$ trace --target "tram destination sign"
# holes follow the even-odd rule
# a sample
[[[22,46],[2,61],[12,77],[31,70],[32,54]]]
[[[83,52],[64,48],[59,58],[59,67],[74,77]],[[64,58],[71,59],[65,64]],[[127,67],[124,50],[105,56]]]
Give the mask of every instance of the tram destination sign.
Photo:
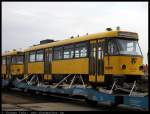
[[[118,32],[118,37],[131,38],[138,39],[138,34],[137,33],[129,32]]]

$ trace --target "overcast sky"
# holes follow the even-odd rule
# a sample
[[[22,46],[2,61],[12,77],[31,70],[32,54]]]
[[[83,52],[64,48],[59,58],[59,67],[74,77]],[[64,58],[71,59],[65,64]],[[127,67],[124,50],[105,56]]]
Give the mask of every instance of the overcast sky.
[[[2,52],[14,49],[18,49],[20,48],[24,49],[34,44],[38,44],[41,40],[49,38],[56,40],[62,40],[70,37],[71,36],[84,35],[87,33],[92,33],[103,32],[108,27],[112,27],[114,30],[118,26],[120,26],[122,30],[137,32],[139,33],[139,43],[141,47],[144,57],[144,63],[147,63],[148,41],[148,2],[2,2]]]

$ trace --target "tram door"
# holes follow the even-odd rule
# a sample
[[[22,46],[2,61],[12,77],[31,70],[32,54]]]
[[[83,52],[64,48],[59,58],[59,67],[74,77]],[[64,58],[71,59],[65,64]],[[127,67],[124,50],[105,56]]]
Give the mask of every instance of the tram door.
[[[11,72],[10,73],[11,67],[11,56],[7,56],[6,65],[6,71],[7,77],[5,78],[10,78],[7,76],[9,76]]]
[[[89,80],[90,82],[99,83],[104,82],[104,52],[103,54],[104,50],[104,44],[103,40],[93,40],[95,41],[91,41],[90,44],[90,71]]]
[[[51,72],[52,67],[51,69],[52,55],[52,48],[48,48],[46,49],[45,50],[45,57],[44,70],[44,80],[47,80],[48,81],[52,79]]]
[[[28,60],[29,56],[29,52],[25,52],[24,59],[24,70],[25,74],[28,74],[28,64],[29,58]]]

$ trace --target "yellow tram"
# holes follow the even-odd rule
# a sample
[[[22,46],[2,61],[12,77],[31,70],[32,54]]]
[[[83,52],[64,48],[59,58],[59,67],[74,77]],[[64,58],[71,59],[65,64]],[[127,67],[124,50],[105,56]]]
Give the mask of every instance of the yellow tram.
[[[25,75],[24,74],[24,53],[22,51],[18,51],[14,50],[13,51],[6,53],[2,55],[2,75],[4,79],[7,79],[11,77],[11,76],[15,78],[16,77]]]
[[[102,84],[111,85],[116,80],[122,80],[128,82],[132,81],[139,79],[144,75],[143,70],[143,58],[141,50],[138,43],[138,34],[133,32],[123,31],[116,30],[118,31],[109,31],[88,35],[78,37],[74,37],[60,41],[56,41],[48,43],[36,45],[26,49],[21,54],[16,52],[10,55],[8,54],[3,56],[2,72],[4,76],[6,76],[8,67],[7,67],[5,60],[8,55],[12,57],[12,62],[14,62],[13,57],[22,57],[23,62],[20,63],[16,62],[11,64],[11,69],[10,74],[16,76],[21,74],[27,75],[31,74],[39,77],[41,81],[52,83],[57,83],[70,74],[69,81],[65,83],[69,83],[75,75],[82,77],[82,81],[86,84],[90,84],[93,86],[97,86]],[[77,84],[80,81],[76,81]]]

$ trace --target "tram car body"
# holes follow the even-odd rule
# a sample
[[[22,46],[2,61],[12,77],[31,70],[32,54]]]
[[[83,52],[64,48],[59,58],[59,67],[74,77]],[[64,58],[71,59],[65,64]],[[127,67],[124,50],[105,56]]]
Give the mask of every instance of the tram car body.
[[[2,75],[3,79],[9,79],[10,77],[14,78],[16,77],[20,77],[24,75],[24,53],[21,51],[14,51],[16,50],[12,51],[2,55]]]
[[[27,75],[31,74],[39,77],[41,81],[45,81],[50,83],[54,83],[58,82],[64,78],[65,76],[70,75],[70,82],[74,75],[82,76],[83,80],[86,84],[99,85],[104,84],[108,84],[112,85],[113,81],[117,79],[129,82],[129,81],[133,81],[139,79],[144,76],[143,69],[143,58],[141,50],[138,43],[138,34],[133,32],[123,31],[106,31],[108,32],[99,33],[66,39],[61,41],[54,42],[33,46],[24,50],[23,55],[23,64],[11,64],[11,69],[15,69],[10,71],[10,75],[18,75],[24,76],[21,74]],[[8,75],[7,69],[7,65],[2,64],[2,71],[3,75]],[[10,55],[11,59],[14,56],[19,56],[18,52],[17,55]],[[4,55],[3,58],[8,58],[8,55]],[[20,75],[18,71],[18,67],[20,70]],[[70,83],[69,81],[65,83]]]

